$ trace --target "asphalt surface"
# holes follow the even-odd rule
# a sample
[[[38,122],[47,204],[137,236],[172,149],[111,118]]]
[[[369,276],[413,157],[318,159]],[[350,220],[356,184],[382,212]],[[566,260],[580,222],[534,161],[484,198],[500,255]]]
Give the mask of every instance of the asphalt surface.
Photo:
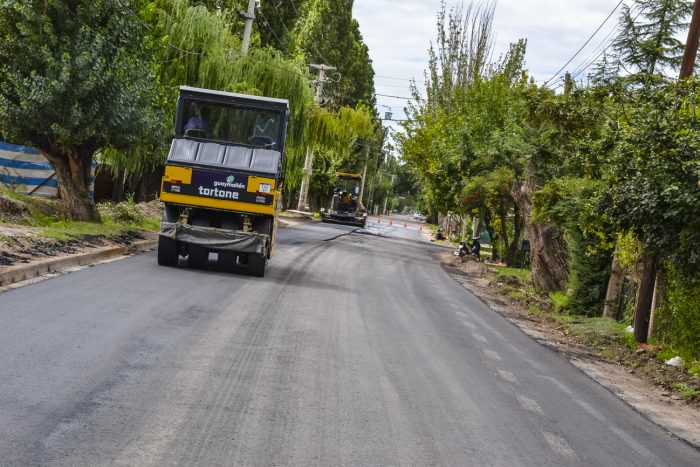
[[[209,270],[158,267],[154,252],[107,263],[0,294],[0,465],[321,465],[413,465],[700,466],[700,452],[665,433],[550,350],[542,347],[488,308],[448,276],[434,259],[434,246],[424,241],[415,223],[377,224],[373,218],[364,234],[346,226],[313,224],[280,230],[278,249],[263,279]]]

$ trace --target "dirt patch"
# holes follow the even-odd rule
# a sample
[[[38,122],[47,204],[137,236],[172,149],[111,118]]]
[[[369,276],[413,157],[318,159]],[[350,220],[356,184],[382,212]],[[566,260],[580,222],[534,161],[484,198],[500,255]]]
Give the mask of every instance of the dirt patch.
[[[471,260],[463,261],[449,252],[440,252],[439,258],[443,267],[450,276],[481,299],[486,304],[540,343],[566,356],[572,363],[654,422],[695,446],[700,448],[700,399],[685,400],[678,389],[683,387],[700,390],[700,378],[690,376],[677,368],[667,365],[655,356],[653,347],[633,350],[613,340],[601,340],[595,345],[591,345],[570,332],[569,328],[547,319],[546,314],[536,315],[528,310],[535,303],[542,309],[550,307],[547,300],[529,296],[521,301],[498,293],[505,285],[516,288],[521,285],[517,279],[494,281],[488,279],[488,266]],[[616,361],[606,355],[617,355]]]
[[[96,235],[86,235],[66,241],[61,241],[39,237],[33,228],[17,226],[0,225],[0,271],[7,267],[19,264],[29,264],[35,261],[40,261],[47,258],[73,255],[86,252],[96,248],[120,245],[130,245],[136,241],[157,239],[157,232],[127,232],[117,236],[111,237]]]

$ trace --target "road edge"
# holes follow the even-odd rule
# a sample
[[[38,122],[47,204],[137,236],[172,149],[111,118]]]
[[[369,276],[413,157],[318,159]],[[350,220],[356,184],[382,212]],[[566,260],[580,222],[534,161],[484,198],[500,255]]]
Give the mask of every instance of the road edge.
[[[461,270],[438,259],[439,264],[443,270],[451,279],[459,284],[485,305],[488,309],[504,318],[537,343],[563,357],[573,366],[623,402],[633,410],[672,436],[684,442],[694,448],[700,450],[700,422],[694,409],[676,401],[669,401],[669,405],[663,410],[656,410],[645,403],[643,392],[636,387],[622,384],[615,379],[616,374],[609,367],[616,365],[611,362],[607,363],[590,361],[569,355],[557,346],[550,344],[539,336],[519,320],[514,318],[492,306],[492,297],[481,291],[468,281],[457,280],[454,270]],[[645,380],[629,373],[627,376],[636,380],[639,385],[653,386]],[[696,430],[686,430],[683,425],[695,425]],[[460,276],[467,276],[465,272],[460,272]]]

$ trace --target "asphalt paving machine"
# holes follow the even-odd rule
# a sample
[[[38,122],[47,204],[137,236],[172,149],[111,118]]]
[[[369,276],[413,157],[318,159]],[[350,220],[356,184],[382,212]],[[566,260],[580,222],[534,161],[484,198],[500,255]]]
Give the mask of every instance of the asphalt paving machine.
[[[337,181],[331,201],[329,209],[321,208],[321,218],[322,222],[354,225],[365,227],[367,218],[367,214],[359,198],[362,184],[362,175],[354,173],[337,173]]]

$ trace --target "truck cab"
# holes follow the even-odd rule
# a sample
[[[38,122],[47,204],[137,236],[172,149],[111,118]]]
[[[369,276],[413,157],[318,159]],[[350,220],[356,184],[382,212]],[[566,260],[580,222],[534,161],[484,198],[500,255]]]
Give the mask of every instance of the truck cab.
[[[286,134],[289,109],[288,100],[231,93],[183,86],[177,104],[175,131],[161,183],[160,199],[165,205],[159,238],[158,261],[161,265],[176,266],[181,256],[186,257],[190,266],[202,267],[208,264],[210,253],[216,253],[219,266],[225,269],[245,268],[253,275],[264,276],[266,261],[273,256],[284,175]]]

